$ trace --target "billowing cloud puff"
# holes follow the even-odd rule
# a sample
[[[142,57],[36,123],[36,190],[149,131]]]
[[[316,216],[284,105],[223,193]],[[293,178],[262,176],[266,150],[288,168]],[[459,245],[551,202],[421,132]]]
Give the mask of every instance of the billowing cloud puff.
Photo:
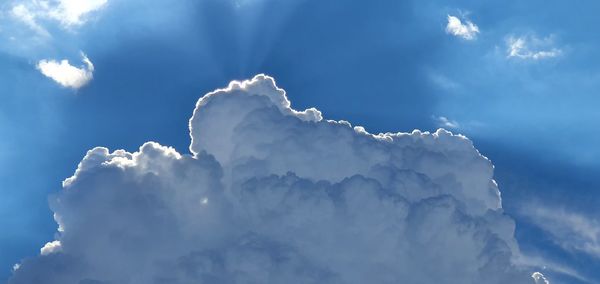
[[[449,15],[447,17],[448,22],[446,28],[446,33],[468,40],[472,40],[476,38],[476,37],[479,32],[479,27],[472,22],[467,20],[463,23],[458,17]]]
[[[488,159],[479,154],[467,138],[446,131],[372,134],[347,122],[324,120],[317,109],[293,110],[283,90],[269,76],[259,75],[250,81],[232,82],[229,87],[208,94],[198,101],[190,122],[191,154],[180,154],[174,149],[150,141],[133,153],[97,148],[89,151],[79,165],[74,175],[63,182],[63,190],[50,200],[59,227],[55,240],[46,245],[41,255],[22,261],[9,283],[388,283],[533,283],[531,272],[511,262],[519,252],[514,236],[514,221],[502,212],[500,194],[492,177],[493,167]]]
[[[85,85],[91,81],[93,77],[94,66],[84,53],[82,55],[82,59],[85,64],[85,66],[76,67],[70,64],[66,59],[59,62],[55,60],[40,60],[37,65],[37,69],[44,75],[50,78],[62,86],[77,89]]]

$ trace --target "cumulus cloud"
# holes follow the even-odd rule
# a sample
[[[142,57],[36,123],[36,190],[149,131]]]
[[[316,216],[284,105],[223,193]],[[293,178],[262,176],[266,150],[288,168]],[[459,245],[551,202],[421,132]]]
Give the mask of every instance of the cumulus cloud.
[[[85,54],[82,54],[82,60],[85,66],[76,67],[70,64],[68,60],[64,59],[59,62],[55,60],[40,60],[36,67],[42,74],[49,78],[50,78],[62,86],[77,89],[85,85],[91,81],[93,77],[94,65],[87,57]]]
[[[468,20],[462,21],[457,17],[449,15],[447,17],[448,22],[446,26],[446,33],[468,40],[474,40],[479,32],[479,28],[472,22]]]
[[[536,37],[524,37],[526,36],[518,37],[510,36],[507,40],[507,57],[512,58],[529,59],[538,60],[556,57],[562,54],[562,50],[554,47],[552,47],[553,41],[551,37],[540,39]]]
[[[325,120],[317,109],[294,110],[282,89],[269,76],[259,75],[249,81],[233,82],[226,88],[209,93],[199,100],[190,121],[191,154],[182,154],[171,148],[150,141],[132,153],[122,150],[111,151],[101,147],[90,150],[79,164],[73,176],[63,181],[63,190],[51,199],[51,208],[59,228],[54,241],[44,247],[60,247],[22,261],[8,283],[359,283],[533,283],[531,271],[514,263],[513,258],[520,253],[514,237],[514,221],[503,213],[498,187],[493,179],[493,165],[464,137],[447,131],[369,134],[364,128],[342,121]]]
[[[60,23],[63,28],[72,28],[84,24],[88,19],[90,14],[102,8],[107,4],[107,0],[52,0],[48,1],[34,0],[19,2],[13,5],[11,11],[13,16],[24,23],[40,35],[49,36],[48,31],[39,22],[50,20]]]

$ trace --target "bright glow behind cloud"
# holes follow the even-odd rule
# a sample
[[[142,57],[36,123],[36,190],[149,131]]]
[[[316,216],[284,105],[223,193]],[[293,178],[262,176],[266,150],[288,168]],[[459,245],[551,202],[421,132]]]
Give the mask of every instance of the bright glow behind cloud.
[[[463,23],[459,18],[454,16],[448,15],[447,18],[448,22],[446,28],[446,33],[468,40],[474,40],[479,32],[479,28],[471,21],[467,20]]]
[[[91,81],[93,77],[94,66],[84,53],[82,55],[82,61],[84,62],[85,66],[76,67],[70,64],[68,60],[64,59],[59,62],[55,60],[40,60],[37,65],[37,69],[46,76],[52,79],[62,86],[77,89],[85,85]]]
[[[198,101],[190,122],[191,155],[148,141],[137,152],[113,151],[100,147],[90,150],[79,165],[74,175],[63,182],[64,189],[50,203],[60,228],[56,240],[46,245],[43,254],[24,261],[8,283],[37,283],[42,278],[45,284],[84,283],[452,283],[499,283],[532,284],[531,271],[511,262],[519,252],[514,236],[514,221],[502,212],[500,197],[490,161],[480,155],[467,138],[445,131],[371,134],[361,127],[352,127],[349,122],[324,120],[317,109],[294,110],[282,89],[269,76],[259,75],[252,80],[231,83],[228,88],[211,92]]]

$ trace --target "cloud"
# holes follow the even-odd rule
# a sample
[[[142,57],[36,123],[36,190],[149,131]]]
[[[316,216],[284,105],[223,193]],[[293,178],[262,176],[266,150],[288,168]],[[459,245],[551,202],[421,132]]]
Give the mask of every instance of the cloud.
[[[56,241],[49,242],[40,249],[40,254],[43,255],[47,255],[59,252],[61,249],[61,245],[60,241],[54,240]]]
[[[9,283],[374,283],[533,283],[530,269],[512,263],[519,252],[514,236],[514,221],[502,212],[499,190],[493,178],[493,165],[476,150],[467,138],[446,131],[370,134],[363,128],[344,121],[325,120],[317,109],[294,110],[282,89],[269,76],[259,75],[248,81],[233,82],[226,88],[209,93],[198,101],[190,122],[191,154],[182,154],[171,148],[149,141],[132,153],[122,150],[113,151],[100,147],[88,151],[72,177],[63,181],[63,190],[51,199],[51,208],[59,227],[55,240],[50,242],[45,253],[22,261]]]
[[[449,34],[468,40],[474,40],[479,32],[479,28],[471,21],[467,20],[463,23],[459,18],[454,16],[448,15],[447,18],[448,22],[445,31]]]
[[[532,277],[535,281],[536,284],[550,284],[550,283],[542,273],[538,272],[534,272],[532,275]]]
[[[85,66],[76,67],[70,64],[68,60],[64,59],[59,62],[55,60],[40,60],[36,67],[42,74],[52,79],[62,86],[77,89],[85,85],[91,81],[93,77],[94,66],[84,53],[82,53],[82,60],[85,64]]]
[[[12,16],[25,24],[39,35],[45,37],[50,37],[50,33],[42,26],[36,21],[36,14],[33,12],[26,6],[22,4],[13,6],[11,12]]]
[[[460,126],[458,122],[454,120],[451,120],[446,117],[442,116],[436,117],[434,116],[433,118],[436,123],[437,123],[439,127],[443,127],[453,129],[459,128]]]
[[[13,5],[11,11],[14,17],[24,23],[37,33],[44,36],[50,36],[49,32],[39,22],[48,20],[60,23],[62,27],[68,29],[82,25],[88,20],[90,14],[101,9],[107,4],[107,0],[53,0],[49,1],[33,0],[21,2]]]
[[[551,209],[541,206],[533,206],[523,214],[537,226],[548,233],[552,238],[553,241],[567,251],[583,253],[591,256],[600,259],[600,221],[594,218],[577,213],[567,211],[563,209]]]
[[[518,37],[510,36],[507,40],[507,58],[513,58],[528,59],[539,60],[543,59],[556,57],[562,54],[562,50],[554,47],[550,47],[553,41],[551,37],[540,39],[536,37]]]

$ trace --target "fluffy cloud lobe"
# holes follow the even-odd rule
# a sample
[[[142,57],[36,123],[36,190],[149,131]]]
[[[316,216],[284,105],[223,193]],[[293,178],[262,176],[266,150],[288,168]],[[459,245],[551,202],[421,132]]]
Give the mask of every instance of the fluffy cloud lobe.
[[[62,86],[77,89],[85,85],[91,81],[93,77],[94,65],[83,53],[82,55],[82,60],[85,66],[76,67],[70,64],[68,60],[64,59],[59,62],[55,60],[40,60],[37,65],[37,69],[44,75],[49,78],[50,78]]]
[[[63,182],[63,190],[50,200],[59,228],[55,240],[46,245],[41,255],[23,261],[8,283],[392,283],[533,283],[531,273],[511,262],[519,252],[513,235],[514,221],[502,213],[500,194],[492,177],[493,168],[489,160],[479,154],[467,138],[444,131],[371,134],[361,127],[352,127],[349,122],[324,120],[317,109],[295,111],[283,92],[269,76],[259,75],[249,81],[233,82],[226,88],[209,93],[199,100],[190,121],[191,154],[181,154],[172,148],[149,142],[133,153],[97,148],[90,150],[79,165],[74,175]]]
[[[447,18],[448,22],[446,28],[446,33],[468,40],[474,40],[479,32],[479,28],[472,22],[467,20],[463,23],[459,18],[454,16],[448,15]]]

